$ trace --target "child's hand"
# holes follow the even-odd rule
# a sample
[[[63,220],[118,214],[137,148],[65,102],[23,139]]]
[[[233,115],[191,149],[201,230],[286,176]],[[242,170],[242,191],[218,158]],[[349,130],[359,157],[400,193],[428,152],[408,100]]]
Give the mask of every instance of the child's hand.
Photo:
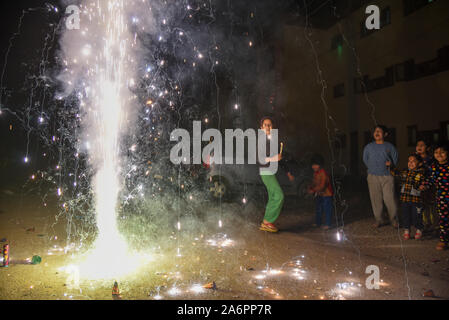
[[[270,158],[266,158],[266,162],[268,163],[273,162],[278,162],[282,160],[282,155],[280,154],[278,155]]]
[[[287,175],[289,179],[290,182],[294,182],[295,181],[295,177],[289,172],[288,171]]]
[[[424,185],[421,185],[419,188],[419,190],[424,191],[427,189]]]
[[[386,164],[387,167],[391,167],[392,164],[391,161],[387,161]]]

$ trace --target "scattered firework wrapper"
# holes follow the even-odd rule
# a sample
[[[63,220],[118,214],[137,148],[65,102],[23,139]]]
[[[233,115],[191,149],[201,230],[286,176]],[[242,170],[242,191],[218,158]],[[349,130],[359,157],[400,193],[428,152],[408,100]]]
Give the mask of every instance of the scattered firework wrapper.
[[[424,291],[423,297],[436,298],[435,294],[434,294],[433,290],[429,290],[425,292]]]
[[[9,245],[7,244],[6,243],[3,247],[2,253],[3,257],[3,267],[8,267],[9,265]]]
[[[31,262],[32,265],[37,265],[41,263],[42,262],[42,258],[40,256],[36,255],[37,256],[33,256]]]
[[[217,287],[215,282],[214,282],[207,284],[203,286],[203,288],[213,290],[217,290]]]

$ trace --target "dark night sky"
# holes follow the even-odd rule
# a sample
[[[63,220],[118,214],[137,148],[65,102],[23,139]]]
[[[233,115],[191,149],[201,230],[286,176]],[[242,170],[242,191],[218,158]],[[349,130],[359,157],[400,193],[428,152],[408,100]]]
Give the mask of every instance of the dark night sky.
[[[26,103],[29,90],[22,89],[28,75],[39,74],[38,69],[43,42],[49,30],[48,23],[57,22],[62,18],[63,9],[60,1],[28,0],[19,1],[0,1],[0,26],[1,30],[0,37],[0,59],[2,68],[11,37],[17,32],[20,18],[24,10],[33,9],[24,17],[19,36],[15,37],[8,57],[8,61],[4,79],[3,87],[14,93],[14,98],[8,99],[3,95],[2,102],[7,108],[14,109],[14,104],[22,104]],[[245,29],[245,24],[250,12],[256,12],[258,19],[258,23],[262,29],[273,30],[273,26],[277,24],[295,1],[291,0],[285,1],[236,0],[232,1],[216,1],[215,11],[217,16],[216,25],[226,31],[230,18],[233,22],[236,30]],[[26,131],[22,124],[6,111],[0,117],[0,161],[6,161],[9,166],[13,164],[19,168],[23,165],[23,158],[26,152]],[[30,157],[39,158],[39,142],[31,135]],[[45,5],[49,3],[58,6],[61,14],[48,13]],[[270,34],[264,31],[264,37],[268,38]]]
[[[23,82],[24,70],[22,63],[31,59],[41,45],[42,38],[40,36],[46,22],[43,15],[37,12],[32,12],[24,19],[21,31],[21,35],[15,39],[9,55],[7,67],[4,78],[4,87],[11,88],[20,88]],[[45,3],[50,3],[53,1],[32,0],[23,0],[19,1],[2,1],[0,13],[0,26],[1,30],[0,37],[1,49],[0,54],[1,68],[3,68],[10,39],[18,31],[18,24],[23,11],[30,8],[44,7]],[[0,118],[0,131],[1,145],[0,156],[16,160],[20,157],[23,152],[23,146],[26,140],[24,131],[14,117],[4,112]],[[14,130],[10,131],[10,125],[12,125]],[[2,102],[5,103],[4,96]]]
[[[9,55],[3,85],[10,92],[14,93],[12,99],[2,95],[2,102],[6,107],[14,110],[15,105],[22,106],[27,103],[30,89],[23,86],[27,83],[27,76],[39,74],[39,65],[44,40],[50,30],[49,23],[53,22],[58,23],[63,16],[64,10],[59,0],[48,1],[42,0],[21,0],[19,1],[0,1],[0,9],[0,59],[2,68],[11,37],[17,32],[20,19],[24,10],[28,11],[23,20],[19,36],[15,37]],[[298,24],[297,18],[300,12],[305,13],[300,7],[306,2],[310,4],[309,13],[313,13],[314,6],[320,8],[320,4],[326,0],[228,0],[217,0],[212,2],[214,6],[216,18],[214,23],[216,30],[234,30],[233,35],[250,29],[248,18],[252,11],[257,15],[257,23],[251,27],[264,36],[260,41],[268,43],[272,37],[280,37],[279,30],[280,22],[292,21]],[[27,138],[24,123],[19,122],[15,117],[4,111],[0,118],[0,161],[7,162],[6,166],[13,165],[20,169],[24,166],[23,161],[26,151]],[[40,158],[39,140],[31,134],[29,154],[32,159]],[[59,7],[59,15],[48,11],[47,4],[51,4]],[[318,21],[324,21],[329,20],[317,14]],[[31,168],[36,165],[35,161],[27,166]],[[256,83],[257,76],[255,74],[253,83]],[[233,27],[229,28],[231,22]]]
[[[27,0],[19,1],[1,1],[0,24],[1,29],[0,42],[0,61],[4,62],[10,39],[18,31],[18,24],[23,11],[32,8],[40,8],[45,9],[30,12],[23,20],[20,35],[15,38],[8,58],[8,62],[4,80],[4,87],[14,91],[17,95],[17,89],[22,89],[26,74],[36,74],[36,67],[44,39],[47,34],[50,17],[56,22],[62,17],[61,1]],[[218,27],[229,28],[226,24],[227,17],[232,16],[237,31],[241,27],[245,28],[245,22],[250,12],[257,12],[259,26],[268,31],[279,21],[281,15],[288,11],[294,1],[290,0],[281,2],[269,0],[265,1],[255,0],[245,1],[236,0],[232,1],[218,1],[213,3],[217,5],[216,10]],[[9,138],[9,122],[14,123],[14,128],[18,127],[12,118],[4,113],[0,120],[1,127],[0,136],[4,142],[5,134]],[[45,8],[47,2],[59,6],[61,15],[47,14]],[[263,31],[264,37],[269,38],[269,32]],[[1,100],[5,105],[5,98]],[[18,138],[20,133],[16,132]]]

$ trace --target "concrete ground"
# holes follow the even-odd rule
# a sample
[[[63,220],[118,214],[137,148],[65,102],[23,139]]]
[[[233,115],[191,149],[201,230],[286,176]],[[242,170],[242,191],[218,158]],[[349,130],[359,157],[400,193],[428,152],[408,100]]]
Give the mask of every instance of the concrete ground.
[[[0,268],[0,299],[4,300],[113,299],[111,292],[114,280],[118,280],[122,299],[192,299],[269,300],[274,299],[307,300],[353,299],[359,300],[424,299],[449,299],[449,251],[439,253],[434,249],[439,239],[429,232],[422,241],[405,241],[401,239],[402,232],[389,226],[377,230],[372,227],[373,221],[368,198],[364,193],[348,195],[349,210],[339,220],[345,224],[338,241],[337,228],[327,231],[312,228],[314,218],[312,201],[299,202],[294,199],[287,199],[285,208],[278,222],[281,232],[274,235],[257,230],[263,215],[263,208],[251,203],[246,206],[231,203],[221,204],[221,211],[225,212],[222,229],[218,227],[218,217],[209,217],[207,228],[197,232],[191,231],[181,235],[169,230],[172,235],[159,249],[159,244],[147,249],[151,257],[140,269],[128,276],[117,279],[94,280],[82,278],[77,283],[72,274],[63,268],[77,260],[77,254],[57,251],[66,245],[66,220],[55,221],[55,205],[42,206],[42,200],[22,193],[2,190],[0,197],[0,240],[7,240],[11,248],[11,264],[9,268]],[[375,265],[379,270],[379,289],[369,290],[366,286],[366,268]],[[40,265],[30,265],[24,260],[35,255],[43,257]],[[217,209],[218,204],[204,203],[212,211]],[[434,297],[423,297],[430,289]],[[178,257],[176,250],[181,247],[182,256]],[[216,288],[203,288],[214,283]]]

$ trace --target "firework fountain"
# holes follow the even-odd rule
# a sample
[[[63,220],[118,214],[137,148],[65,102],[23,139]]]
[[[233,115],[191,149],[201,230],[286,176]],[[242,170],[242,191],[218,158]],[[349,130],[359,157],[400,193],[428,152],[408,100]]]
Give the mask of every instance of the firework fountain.
[[[101,277],[115,277],[134,270],[136,266],[136,259],[130,255],[125,241],[119,233],[117,226],[118,201],[121,188],[122,160],[120,156],[120,139],[122,134],[132,126],[133,116],[132,108],[135,103],[135,98],[130,90],[135,84],[133,78],[136,71],[136,58],[135,53],[136,43],[128,29],[126,7],[131,2],[122,0],[96,1],[86,0],[82,8],[85,23],[80,30],[67,31],[64,36],[62,46],[66,68],[62,76],[70,88],[77,91],[80,104],[83,131],[79,147],[87,153],[89,164],[94,172],[92,184],[93,188],[98,235],[92,251],[80,267],[80,273],[90,278]],[[81,43],[81,47],[75,47]]]

